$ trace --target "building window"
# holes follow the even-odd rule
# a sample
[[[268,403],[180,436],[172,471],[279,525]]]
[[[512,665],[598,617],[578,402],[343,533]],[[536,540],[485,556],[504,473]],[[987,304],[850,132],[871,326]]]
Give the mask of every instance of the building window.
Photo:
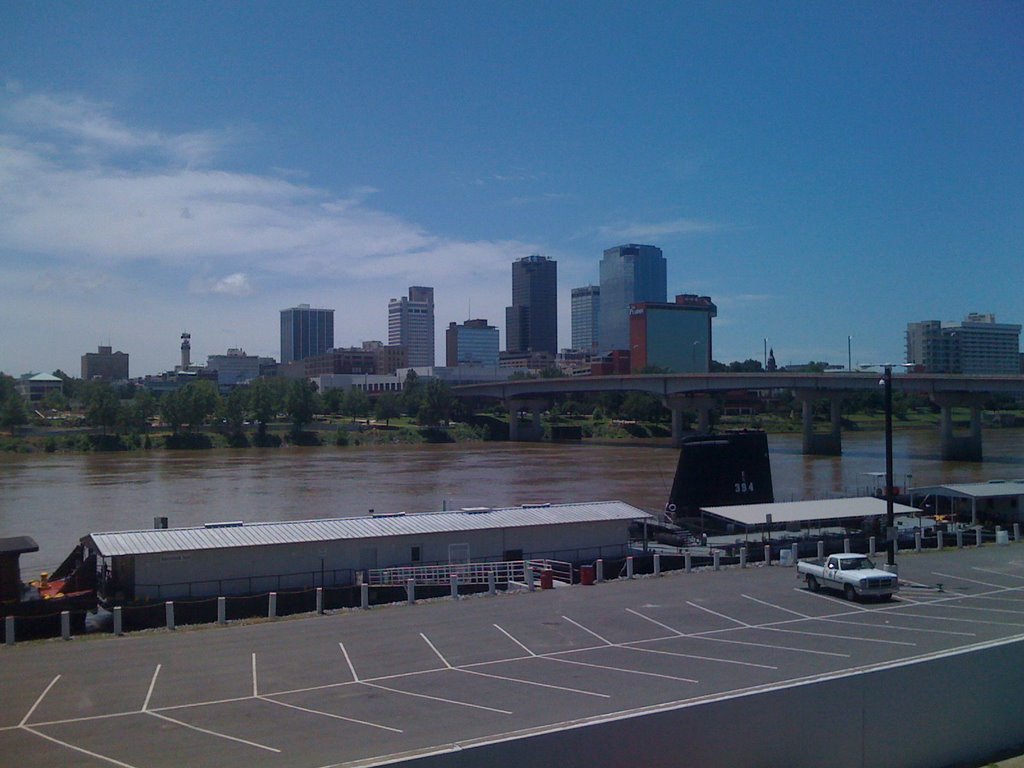
[[[421,561],[421,546],[417,545],[411,547],[410,562],[417,563]]]

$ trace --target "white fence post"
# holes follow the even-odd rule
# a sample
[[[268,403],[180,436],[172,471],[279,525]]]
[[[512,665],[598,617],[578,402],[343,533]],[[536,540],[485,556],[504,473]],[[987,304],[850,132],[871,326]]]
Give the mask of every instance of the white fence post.
[[[5,619],[5,645],[15,645],[15,617],[11,616],[7,616]]]
[[[720,570],[720,551],[714,549],[713,554],[713,569],[716,571]]]
[[[362,609],[367,610],[370,608],[369,599],[369,586],[366,582],[360,585],[360,605]],[[321,602],[320,612],[323,613],[322,604]]]
[[[168,630],[174,630],[175,628],[174,606],[173,601],[165,601],[165,608],[166,626]]]
[[[458,584],[458,574],[452,573],[449,578],[450,584],[450,591],[452,599],[457,600],[459,599]]]
[[[122,610],[122,606],[115,606],[113,610],[113,631],[116,636],[123,636]]]
[[[604,576],[603,559],[600,558],[595,561],[595,581],[598,583],[602,583],[604,580]]]
[[[626,561],[626,571],[627,579],[634,579],[634,562],[632,556],[627,556]]]
[[[217,611],[218,609],[218,623],[222,625],[227,624],[226,611],[226,598],[221,595],[218,599]]]
[[[942,550],[944,546],[944,542],[943,541],[944,537],[943,532],[940,527],[937,531],[937,549]]]
[[[415,594],[415,589],[416,583],[414,579],[407,579],[406,585],[407,593],[407,601],[409,605],[413,605],[416,601]]]
[[[654,576],[661,576],[661,562],[659,553],[655,553],[653,556],[653,560]]]
[[[876,554],[876,537],[872,536],[869,539],[869,556],[874,557]]]
[[[820,540],[817,543],[817,558],[820,559],[824,558],[824,541]]]
[[[528,590],[531,592],[535,591],[534,575],[532,567],[529,561],[524,561],[524,570],[525,580]]]
[[[269,592],[268,609],[268,618],[273,619],[277,617],[277,592]]]
[[[851,550],[851,543],[849,538],[844,538],[843,543],[843,550],[845,554],[849,554]]]
[[[771,549],[770,545],[764,545],[764,561],[766,566],[771,566]]]
[[[492,567],[488,572],[488,595],[492,596],[496,595],[496,576]]]

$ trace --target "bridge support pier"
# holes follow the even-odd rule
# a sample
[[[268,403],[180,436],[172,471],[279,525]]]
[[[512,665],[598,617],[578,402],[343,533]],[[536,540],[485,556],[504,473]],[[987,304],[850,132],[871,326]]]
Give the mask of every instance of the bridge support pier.
[[[696,412],[697,418],[697,434],[708,434],[711,430],[711,412],[715,405],[715,400],[710,397],[680,396],[671,396],[664,399],[664,405],[671,411],[672,443],[674,447],[680,447],[687,425],[684,421],[684,413],[688,411]]]
[[[981,422],[982,398],[978,396],[960,396],[944,394],[935,394],[931,399],[940,407],[941,455],[943,460],[950,460],[979,462],[983,460],[982,426]],[[954,435],[952,411],[953,406],[966,406],[970,408],[969,435]]]
[[[548,405],[546,400],[536,399],[529,400],[507,400],[506,404],[509,412],[509,440],[514,442],[525,441],[540,441],[543,437],[543,427],[541,421],[541,415]],[[523,410],[529,410],[531,415],[531,424],[527,426],[520,424],[518,413]]]
[[[829,394],[830,406],[830,432],[817,434],[814,430],[813,415],[815,403],[820,399],[824,399],[820,393],[807,390],[794,390],[795,397],[802,404],[803,450],[804,455],[816,455],[837,456],[842,454],[841,425],[841,410],[842,398],[836,393]]]

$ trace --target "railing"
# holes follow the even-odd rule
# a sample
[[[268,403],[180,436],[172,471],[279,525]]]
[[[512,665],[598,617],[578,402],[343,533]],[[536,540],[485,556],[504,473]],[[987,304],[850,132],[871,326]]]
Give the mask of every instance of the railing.
[[[537,577],[545,570],[551,570],[554,579],[571,585],[573,569],[571,563],[546,559],[439,564],[373,569],[367,571],[367,583],[372,586],[405,586],[410,579],[418,586],[431,585],[448,585],[454,575],[460,584],[489,584],[492,573],[495,584],[525,583],[527,570]]]

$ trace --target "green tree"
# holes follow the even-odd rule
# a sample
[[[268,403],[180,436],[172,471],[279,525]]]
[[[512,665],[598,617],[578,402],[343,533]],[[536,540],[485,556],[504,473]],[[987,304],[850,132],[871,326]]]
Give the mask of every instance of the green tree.
[[[41,410],[66,411],[69,405],[68,398],[60,391],[56,390],[52,390],[45,395],[40,404]]]
[[[258,379],[250,385],[248,398],[249,412],[253,421],[257,422],[257,433],[260,440],[266,437],[268,424],[279,410],[279,403],[277,393],[277,388],[266,379]]]
[[[0,426],[7,428],[13,437],[18,426],[28,423],[28,416],[23,399],[15,387],[15,380],[9,376],[0,373]]]
[[[225,425],[225,430],[231,437],[240,437],[244,432],[244,425],[248,404],[248,390],[243,387],[236,387],[226,397],[222,398],[219,410],[219,414]]]
[[[439,379],[430,379],[425,387],[424,396],[417,417],[420,424],[428,425],[447,424],[450,418],[451,412],[455,399],[450,387]]]
[[[292,424],[293,433],[297,434],[301,432],[303,426],[312,422],[314,415],[319,410],[319,406],[316,385],[311,381],[302,379],[292,381],[287,390],[284,403],[284,409]]]
[[[115,429],[119,424],[123,423],[125,414],[119,397],[107,383],[98,381],[87,383],[83,390],[82,396],[84,408],[84,415],[86,423],[92,426],[101,428],[102,434],[107,434],[108,429]]]
[[[209,381],[192,382],[181,388],[165,394],[160,400],[160,412],[163,419],[171,428],[176,435],[183,425],[187,425],[190,431],[206,422],[211,415],[216,412],[220,398],[215,386]]]
[[[321,394],[321,399],[323,407],[325,413],[336,414],[342,413],[343,404],[345,396],[345,390],[338,388],[331,388]]]
[[[403,410],[409,416],[416,416],[422,404],[424,393],[424,384],[414,370],[410,369],[408,372],[404,383],[401,397]]]
[[[149,419],[158,412],[158,404],[153,394],[143,386],[136,389],[127,413],[126,422],[130,431],[137,433],[142,433],[146,431],[149,425]]]
[[[651,394],[636,392],[630,392],[625,396],[620,409],[621,415],[628,419],[637,421],[658,422],[664,419],[666,411],[657,397]]]
[[[390,426],[390,420],[401,415],[401,410],[399,401],[395,394],[391,392],[384,392],[378,396],[375,404],[374,413],[376,419],[385,421],[386,426]]]
[[[346,391],[342,406],[342,411],[345,415],[350,416],[354,424],[357,417],[366,416],[370,411],[371,406],[369,398],[367,394],[364,390],[357,388],[353,388]]]
[[[69,401],[78,399],[85,382],[81,379],[73,377],[67,374],[59,368],[51,373],[62,380],[62,391]]]

